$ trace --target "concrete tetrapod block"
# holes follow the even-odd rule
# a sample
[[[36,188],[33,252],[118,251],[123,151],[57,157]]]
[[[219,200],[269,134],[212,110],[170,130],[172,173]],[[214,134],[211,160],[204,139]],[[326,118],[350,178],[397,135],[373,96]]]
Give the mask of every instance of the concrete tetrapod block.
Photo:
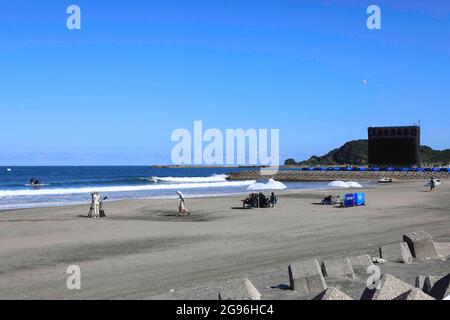
[[[307,294],[312,293],[317,293],[321,292],[327,288],[321,269],[317,260],[313,259],[304,260],[290,264],[288,268],[290,284],[291,291],[292,290],[303,292]]]
[[[420,289],[424,291],[424,292],[428,292],[424,289],[425,283],[425,279],[428,277],[424,276],[417,276],[415,282],[415,287]]]
[[[325,290],[315,297],[314,296],[313,300],[353,300],[353,299],[343,292],[338,289],[333,287],[330,287]]]
[[[432,237],[430,234],[424,231],[416,231],[403,235],[403,239],[408,245],[411,252],[412,256],[419,260],[434,259],[438,259],[440,258],[437,252],[437,250]]]
[[[261,295],[257,289],[254,286],[248,278],[244,278],[242,279],[234,279],[224,282],[221,286],[219,293],[219,300],[261,300]]]
[[[391,262],[406,263],[408,264],[412,262],[413,259],[410,251],[408,246],[405,242],[401,242],[399,243],[391,244],[383,246],[379,248],[380,253],[380,257],[386,260]]]
[[[427,277],[425,281],[425,288],[428,289],[428,294],[436,299],[441,300],[445,298],[446,296],[450,295],[450,274],[447,275],[436,280],[437,277]]]
[[[395,300],[435,300],[434,298],[428,295],[418,288],[414,288],[402,294],[394,299]]]
[[[365,255],[353,256],[349,257],[349,258],[351,265],[354,269],[359,268],[363,268],[365,269],[370,266],[373,265],[372,258],[367,254],[363,254]]]
[[[338,276],[336,277],[343,276],[353,278],[355,277],[353,269],[350,260],[347,258],[339,258],[341,259],[336,259],[324,260],[322,263],[322,270],[324,275],[328,277],[333,276]]]
[[[448,259],[450,256],[450,242],[435,242],[435,246],[437,250],[439,256],[444,259]]]
[[[379,283],[379,288],[373,289],[366,288],[361,296],[361,300],[392,300],[414,288],[408,284],[390,274],[385,274],[380,277]]]
[[[441,276],[427,276],[426,278],[425,276],[423,290],[425,293],[429,293],[436,282],[442,278]]]

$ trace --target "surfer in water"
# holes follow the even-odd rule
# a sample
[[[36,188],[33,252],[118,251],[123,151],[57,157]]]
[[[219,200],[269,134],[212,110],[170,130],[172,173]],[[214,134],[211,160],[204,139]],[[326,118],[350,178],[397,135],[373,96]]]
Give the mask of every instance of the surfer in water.
[[[35,187],[39,187],[40,183],[39,179],[33,178],[32,177],[29,181],[29,185]]]

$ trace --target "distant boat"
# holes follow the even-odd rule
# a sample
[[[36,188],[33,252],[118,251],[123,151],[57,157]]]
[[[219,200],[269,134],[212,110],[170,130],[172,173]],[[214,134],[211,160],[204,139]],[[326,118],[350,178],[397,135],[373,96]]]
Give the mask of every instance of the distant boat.
[[[436,186],[440,186],[442,184],[440,180],[441,179],[434,179],[435,185]],[[423,186],[428,187],[430,186],[430,181],[429,181]]]
[[[13,170],[11,168],[7,168],[6,171],[11,172]]]
[[[379,179],[378,182],[381,183],[391,183],[393,182],[392,178],[387,177],[383,177]]]

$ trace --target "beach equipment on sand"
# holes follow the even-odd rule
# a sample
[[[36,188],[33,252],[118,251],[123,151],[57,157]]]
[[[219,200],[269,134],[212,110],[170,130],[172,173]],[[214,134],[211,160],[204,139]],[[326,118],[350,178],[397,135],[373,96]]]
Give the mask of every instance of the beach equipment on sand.
[[[344,207],[362,206],[365,205],[365,194],[362,192],[358,192],[360,193],[353,193],[345,194],[344,197],[344,203],[343,201]]]
[[[349,181],[347,182],[346,182],[350,188],[362,188],[362,185],[360,183],[353,181]]]
[[[330,183],[329,182],[328,187],[337,188],[347,188],[351,187],[345,182],[341,181],[334,181]]]
[[[109,198],[106,196],[100,201],[99,206],[99,217],[106,217],[105,212],[103,209],[103,201],[104,201]]]
[[[379,179],[378,182],[381,183],[391,183],[393,182],[392,178],[387,177],[383,177]]]
[[[249,185],[246,190],[280,190],[288,188],[282,183],[273,179],[269,179],[267,180],[259,180],[254,183]]]

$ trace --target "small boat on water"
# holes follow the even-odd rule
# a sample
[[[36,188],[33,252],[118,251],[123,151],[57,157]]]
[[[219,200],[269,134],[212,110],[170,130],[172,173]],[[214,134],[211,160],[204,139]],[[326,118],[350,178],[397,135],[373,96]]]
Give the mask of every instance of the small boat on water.
[[[442,184],[440,180],[441,179],[434,179],[435,186],[440,186]],[[429,181],[423,186],[428,187],[430,186],[430,181]]]
[[[393,179],[388,177],[383,177],[377,180],[379,181],[377,182],[382,183],[392,183],[393,181]]]
[[[147,180],[151,182],[155,182],[154,183],[158,182],[158,179],[155,177],[149,177]]]

